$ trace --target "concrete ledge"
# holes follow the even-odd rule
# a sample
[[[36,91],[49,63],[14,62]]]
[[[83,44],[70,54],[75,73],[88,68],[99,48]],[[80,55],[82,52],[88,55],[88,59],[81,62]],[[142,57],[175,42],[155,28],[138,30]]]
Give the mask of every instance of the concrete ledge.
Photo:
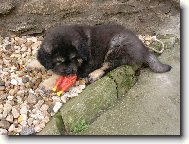
[[[52,121],[49,121],[45,128],[39,133],[36,134],[38,135],[60,135],[64,134],[64,127],[63,123],[62,118],[59,112],[50,120]]]
[[[118,68],[109,73],[105,76],[99,80],[91,84],[77,97],[72,99],[67,103],[60,109],[60,113],[62,121],[62,124],[57,125],[56,119],[59,117],[57,117],[52,119],[46,126],[38,135],[52,135],[61,134],[63,133],[59,131],[59,126],[65,126],[61,129],[65,129],[66,133],[78,132],[83,130],[83,128],[85,128],[103,111],[111,106],[116,102],[118,98],[127,92],[132,85],[134,85],[135,81],[136,81],[135,72],[132,67],[128,66],[122,66]]]

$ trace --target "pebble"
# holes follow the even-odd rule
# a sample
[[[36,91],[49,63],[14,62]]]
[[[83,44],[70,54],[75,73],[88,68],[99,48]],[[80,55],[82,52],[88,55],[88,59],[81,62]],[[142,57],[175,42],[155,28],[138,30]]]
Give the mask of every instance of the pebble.
[[[0,119],[3,119],[3,114],[0,113]]]
[[[51,71],[46,71],[42,65],[35,59],[33,59],[44,37],[35,37],[25,36],[21,37],[15,36],[3,38],[0,44],[0,55],[3,57],[0,61],[0,122],[4,127],[0,129],[0,134],[29,135],[42,130],[48,122],[53,115],[61,108],[62,104],[69,100],[68,95],[72,94],[71,91],[67,92],[67,97],[65,94],[61,97],[56,96],[54,93],[51,93],[51,88],[47,91],[46,87],[42,87],[44,83],[44,81],[50,78],[50,80],[46,81],[46,84],[49,85],[49,81],[54,87],[54,83],[58,76]],[[77,87],[75,90],[76,93],[80,93],[83,88]],[[84,85],[85,82],[77,81],[76,86]]]
[[[10,101],[13,100],[14,96],[8,96],[7,99],[8,100]]]
[[[61,95],[61,101],[64,103],[66,103],[67,99],[67,96],[63,95],[62,97]]]
[[[35,132],[40,132],[42,129],[39,125],[34,128]]]
[[[7,129],[10,127],[10,123],[6,120],[1,120],[0,123],[0,128]]]
[[[37,126],[38,124],[39,126],[39,120],[34,120],[33,123],[33,125]]]
[[[23,135],[30,135],[34,133],[35,131],[33,127],[23,127],[20,134]]]
[[[17,85],[18,83],[16,79],[12,79],[11,82],[12,85]]]
[[[20,115],[19,111],[14,107],[12,107],[12,114],[14,118],[18,118]]]
[[[28,99],[27,97],[27,102],[30,104],[35,104],[37,102],[37,98],[36,95],[32,94],[29,94]]]
[[[23,83],[25,83],[29,82],[29,77],[23,77],[22,80]]]
[[[15,131],[15,124],[11,124],[9,128],[8,129],[9,132],[11,132]]]
[[[22,105],[20,106],[21,110],[20,108],[20,114],[27,114],[28,110],[28,109],[27,105]]]
[[[0,79],[0,86],[5,86],[5,82],[1,80],[1,77]]]
[[[46,123],[49,122],[49,117],[47,115],[42,121]]]
[[[3,116],[3,117],[7,117],[7,116],[11,110],[12,109],[12,105],[11,105],[7,103],[4,105]]]
[[[10,95],[13,96],[17,93],[17,90],[15,89],[11,89],[9,92]]]
[[[0,135],[7,135],[8,131],[6,129],[0,128]]]
[[[2,103],[1,105],[0,103],[0,113],[4,112],[3,111],[3,107],[4,108]]]
[[[36,105],[34,105],[35,108],[40,109],[40,108],[44,102],[44,100],[39,100]]]
[[[61,101],[60,97],[57,96],[53,96],[52,99],[53,99],[53,103],[60,102]]]
[[[6,119],[8,122],[13,123],[13,116],[9,114]]]
[[[0,86],[0,91],[4,91],[5,90],[5,86]]]
[[[21,114],[18,118],[18,123],[22,123],[22,122],[27,120],[27,115],[25,114]]]
[[[43,104],[40,109],[42,111],[47,111],[49,108],[50,107],[46,104]]]
[[[33,124],[34,118],[29,118],[28,121],[27,121],[29,126],[31,126]]]
[[[62,104],[63,103],[57,102],[56,102],[53,108],[53,110],[55,113],[61,108]]]

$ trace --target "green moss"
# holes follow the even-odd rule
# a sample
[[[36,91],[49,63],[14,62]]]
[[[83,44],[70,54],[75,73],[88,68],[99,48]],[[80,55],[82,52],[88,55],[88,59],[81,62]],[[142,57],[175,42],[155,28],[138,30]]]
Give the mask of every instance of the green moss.
[[[79,96],[72,99],[67,103],[64,106],[60,111],[64,122],[65,127],[68,132],[73,131],[73,128],[77,126],[75,125],[81,122],[84,118],[85,122],[90,123],[96,116],[97,118],[98,113],[112,105],[112,103],[114,103],[116,101],[117,97],[116,93],[117,93],[116,89],[116,85],[113,80],[105,76],[101,79],[89,85]]]
[[[162,44],[159,42],[155,41],[151,43],[150,43],[149,47],[151,47],[157,50],[157,51],[161,51],[162,49]]]
[[[84,131],[83,130],[87,129],[88,125],[85,120],[86,119],[83,119],[79,121],[71,128],[71,132],[72,131],[77,133],[78,132]]]
[[[171,34],[167,34],[165,35],[158,35],[157,38],[163,42],[165,47],[165,49],[171,49],[174,45],[175,43],[179,42],[179,40],[175,35]]]

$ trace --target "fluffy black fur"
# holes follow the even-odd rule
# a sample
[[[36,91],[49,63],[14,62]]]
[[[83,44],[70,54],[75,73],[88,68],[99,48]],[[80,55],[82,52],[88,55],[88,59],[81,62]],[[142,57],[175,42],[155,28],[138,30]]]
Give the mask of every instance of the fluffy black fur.
[[[152,71],[160,73],[169,71],[171,68],[171,66],[161,63],[154,54],[150,52],[146,46],[142,43],[134,33],[124,27],[120,25],[110,24],[104,25],[89,26],[85,25],[68,25],[57,27],[47,33],[41,46],[38,52],[37,58],[42,65],[47,69],[52,69],[56,73],[62,75],[76,74],[80,77],[86,77],[95,70],[100,68],[104,63],[108,63],[108,67],[105,71],[111,70],[118,66],[126,64],[130,65],[142,63],[147,63]]]

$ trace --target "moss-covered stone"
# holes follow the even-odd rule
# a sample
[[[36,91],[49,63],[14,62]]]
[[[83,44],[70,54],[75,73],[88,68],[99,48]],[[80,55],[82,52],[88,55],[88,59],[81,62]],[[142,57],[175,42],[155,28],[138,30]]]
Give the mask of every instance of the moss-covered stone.
[[[115,69],[109,73],[108,72],[108,76],[112,78],[115,82],[117,85],[117,96],[119,97],[123,95],[133,86],[136,81],[135,70],[137,70],[139,66],[132,66],[134,67],[128,66],[122,66]]]
[[[132,66],[134,67],[126,66],[121,66],[108,73],[108,74],[99,80],[89,85],[79,96],[72,99],[67,103],[60,109],[60,113],[56,114],[54,117],[47,125],[38,135],[59,135],[64,134],[64,130],[69,133],[73,133],[72,132],[76,133],[81,131],[87,128],[87,127],[100,113],[101,112],[106,109],[113,105],[117,100],[118,97],[121,96],[127,92],[131,86],[133,86],[136,80],[135,72],[138,68],[140,66]]]
[[[72,99],[62,107],[60,111],[64,122],[65,127],[67,131],[74,131],[74,128],[77,127],[78,123],[83,120],[87,123],[86,124],[90,123],[98,114],[101,111],[107,108],[113,104],[116,100],[117,98],[117,94],[116,85],[114,81],[110,78],[106,76],[101,79],[95,82],[90,85],[77,97],[73,99]]]
[[[49,121],[45,127],[41,132],[37,133],[37,135],[60,135],[64,134],[64,126],[61,115],[59,114],[61,113],[57,113],[52,119],[53,120]]]
[[[170,48],[174,47],[175,43],[179,42],[179,40],[175,35],[171,34],[167,34],[165,35],[159,35],[157,36],[158,38],[159,39],[163,42],[165,47],[163,48],[168,49],[172,49]]]

